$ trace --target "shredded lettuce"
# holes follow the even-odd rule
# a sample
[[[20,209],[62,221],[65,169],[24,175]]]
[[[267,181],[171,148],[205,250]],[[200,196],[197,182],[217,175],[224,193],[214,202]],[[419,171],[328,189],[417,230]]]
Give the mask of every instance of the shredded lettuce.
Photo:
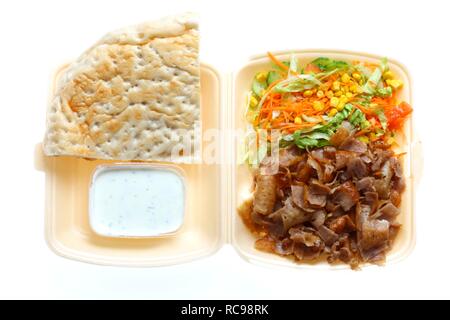
[[[307,136],[311,137],[309,138],[320,140],[318,139],[330,140],[330,135],[326,133],[320,132],[313,132]]]
[[[393,90],[392,92],[392,88],[389,86],[385,87],[384,87],[377,89],[375,95],[379,96],[385,98],[383,97],[388,97],[392,96]]]
[[[387,57],[383,57],[380,61],[380,66],[382,74],[383,73],[389,70],[388,64],[388,60]]]
[[[317,66],[322,71],[331,71],[337,69],[343,69],[349,67],[349,65],[347,62],[341,61],[336,60],[325,57],[320,57],[310,62],[313,64]]]
[[[379,86],[381,86],[381,80],[383,73],[389,70],[387,59],[388,58],[382,58],[379,65],[371,74],[362,88],[362,89],[364,93],[374,95],[378,93],[381,96],[386,96],[390,95],[389,90]],[[391,93],[392,95],[392,90]]]
[[[355,108],[355,109],[349,118],[349,121],[354,127],[361,126],[361,125],[366,119],[364,113],[359,110],[360,109]]]
[[[311,89],[321,84],[321,82],[312,75],[308,74],[302,74],[293,76],[289,79],[283,81],[277,84],[274,88],[275,92],[283,93],[301,92],[305,90]]]
[[[301,131],[296,131],[293,135],[293,140],[296,146],[303,149],[314,147],[320,147],[324,146],[329,145],[330,135],[322,132],[313,132],[309,134],[306,135],[301,133]]]
[[[267,80],[267,85],[269,85],[273,83],[275,81],[279,80],[281,77],[280,73],[279,73],[275,71],[271,71],[268,73]]]
[[[364,80],[370,77],[371,73],[370,70],[363,65],[361,64],[359,64],[353,67],[362,74]]]
[[[342,111],[339,112],[326,124],[316,129],[324,132],[333,133],[342,123],[349,115],[351,111],[352,111],[354,107],[351,103],[347,103],[344,107]]]
[[[279,68],[281,67],[273,63],[272,64],[273,69],[280,72],[284,73],[287,71],[283,68]],[[289,68],[290,66],[290,61],[280,61],[281,63]]]
[[[304,114],[302,114],[301,117],[304,121],[311,123],[317,122],[317,117],[309,116],[308,116]]]
[[[314,147],[320,147],[324,146],[329,145],[329,141],[331,137],[344,120],[348,118],[354,107],[349,103],[345,105],[343,110],[339,112],[324,125],[315,125],[312,129],[306,130],[298,130],[292,135],[288,136],[284,136],[282,141],[284,145],[290,145],[292,140],[298,148],[304,149]],[[359,121],[359,117],[355,121]]]
[[[376,113],[383,129],[384,130],[386,130],[387,126],[387,119],[383,111],[383,110],[379,109]]]
[[[267,154],[268,148],[268,144],[263,138],[266,132],[257,130],[259,131],[248,131],[245,138],[244,149],[244,155],[242,161],[246,163],[251,166],[257,167]]]
[[[375,91],[381,79],[382,73],[380,68],[378,67],[377,67],[370,76],[365,84],[362,88],[363,92],[369,94],[373,94],[377,91]]]
[[[267,82],[262,82],[257,80],[256,77],[253,79],[252,86],[252,90],[255,95],[259,97],[262,97],[264,91],[267,87]]]
[[[288,135],[284,135],[280,141],[279,146],[280,148],[284,148],[289,146],[293,144],[294,142],[294,138],[293,134],[286,134]]]
[[[297,146],[298,147],[304,149],[311,147],[317,147],[319,142],[319,140],[305,136],[296,135],[296,133],[294,133],[294,141]]]
[[[292,54],[290,57],[289,70],[288,74],[288,78],[290,78],[297,73],[297,60],[295,56],[295,55]]]

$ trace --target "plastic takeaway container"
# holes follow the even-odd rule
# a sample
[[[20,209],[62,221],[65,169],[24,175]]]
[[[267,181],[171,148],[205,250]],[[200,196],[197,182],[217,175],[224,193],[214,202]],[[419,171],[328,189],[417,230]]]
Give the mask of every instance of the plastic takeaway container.
[[[185,204],[184,221],[177,233],[156,237],[105,237],[94,232],[89,223],[89,191],[92,178],[97,167],[107,165],[124,165],[123,161],[89,160],[71,157],[47,157],[43,154],[41,144],[37,145],[35,155],[36,168],[45,172],[46,182],[45,232],[48,245],[56,253],[65,257],[95,264],[144,267],[170,265],[190,261],[214,254],[223,244],[230,243],[240,256],[253,263],[292,267],[302,269],[309,268],[330,270],[335,269],[349,269],[346,265],[329,265],[324,261],[301,263],[272,254],[259,251],[254,248],[255,238],[245,227],[237,213],[237,207],[250,196],[252,179],[249,169],[238,161],[238,150],[243,141],[235,138],[232,132],[245,129],[247,125],[244,117],[246,97],[254,74],[269,67],[271,61],[264,55],[252,58],[233,74],[221,75],[212,67],[201,63],[201,114],[202,130],[219,129],[218,141],[220,146],[218,152],[219,163],[176,164],[144,162],[148,165],[166,166],[175,170],[184,177],[185,189]],[[407,187],[403,195],[400,214],[398,219],[402,226],[391,250],[387,255],[386,265],[405,259],[415,246],[415,189],[420,176],[422,165],[421,145],[414,134],[413,117],[404,126],[404,139],[401,149],[407,154],[402,158]],[[288,59],[291,54],[295,54],[300,65],[320,56],[350,61],[356,60],[378,62],[381,57],[368,54],[333,50],[293,50],[275,53],[279,59]],[[389,58],[389,68],[405,83],[398,98],[412,104],[411,91],[411,80],[405,66]],[[67,66],[63,66],[54,76],[56,81]],[[130,162],[129,164],[142,165],[142,162]],[[205,141],[202,150],[207,150]]]

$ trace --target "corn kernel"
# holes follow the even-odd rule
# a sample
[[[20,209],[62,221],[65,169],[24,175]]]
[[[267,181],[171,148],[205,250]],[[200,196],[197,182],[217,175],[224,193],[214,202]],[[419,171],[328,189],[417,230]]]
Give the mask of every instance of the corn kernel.
[[[261,72],[256,75],[256,80],[260,82],[265,82],[267,80],[268,72]]]
[[[356,80],[360,80],[361,79],[361,75],[359,73],[355,72],[352,74],[352,77]]]
[[[328,116],[331,117],[335,115],[337,115],[335,114],[339,111],[335,108],[333,108],[328,112]]]
[[[326,96],[330,99],[334,97],[334,95],[333,91],[329,90],[326,92]]]
[[[354,93],[358,93],[359,89],[358,91],[358,86],[356,84],[352,84],[354,85],[351,85],[349,89],[350,89],[350,91]]]
[[[318,90],[316,94],[318,98],[323,98],[324,96],[324,92],[322,90]]]
[[[369,139],[368,137],[363,135],[364,136],[359,136],[357,139],[362,142],[367,144],[369,143]]]
[[[341,90],[344,94],[348,92],[348,90],[349,90],[347,86],[345,86],[341,88]]]
[[[359,79],[359,84],[360,86],[364,85],[364,82],[362,78],[360,81]]]
[[[347,92],[346,95],[346,97],[350,99],[351,97],[352,99],[353,95],[351,92]]]
[[[294,120],[295,124],[301,124],[302,122],[302,121],[301,117],[297,116]]]
[[[343,96],[341,95],[343,94],[342,91],[338,91],[333,94],[337,97]]]
[[[387,143],[390,145],[394,144],[395,142],[395,138],[394,137],[390,137],[387,139]]]
[[[324,109],[324,104],[320,101],[314,101],[313,103],[313,107],[316,111],[320,111]]]
[[[332,87],[333,91],[338,91],[340,88],[340,83],[339,81],[335,81],[332,83]]]
[[[389,70],[383,73],[383,79],[387,80],[394,79],[394,75],[392,71]]]
[[[343,83],[348,83],[350,80],[350,76],[346,73],[342,75],[341,80]]]
[[[265,95],[266,91],[267,90],[263,89],[260,91],[260,95],[261,97]]]
[[[348,102],[349,99],[348,98],[346,95],[344,95],[339,98],[340,102],[344,103],[344,104]]]
[[[303,96],[306,97],[311,97],[313,93],[311,90],[306,90],[305,92],[304,90]]]
[[[342,111],[343,110],[346,103],[347,102],[340,101],[337,106],[336,108],[338,111]]]
[[[336,107],[338,105],[339,101],[340,100],[336,97],[332,97],[330,100],[330,104],[332,107]]]
[[[366,120],[362,123],[362,127],[365,128],[367,128],[371,126],[371,123],[367,120]]]
[[[403,86],[403,82],[401,80],[393,79],[389,79],[385,81],[387,82],[386,83],[394,89],[396,89],[396,90],[402,87]]]
[[[250,107],[255,108],[258,104],[258,100],[253,96],[251,96],[250,101]]]

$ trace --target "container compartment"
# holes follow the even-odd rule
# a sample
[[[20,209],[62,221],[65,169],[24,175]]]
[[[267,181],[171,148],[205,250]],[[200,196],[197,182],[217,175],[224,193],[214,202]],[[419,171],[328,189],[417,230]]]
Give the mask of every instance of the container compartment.
[[[252,176],[246,164],[239,164],[237,158],[239,146],[243,141],[234,141],[232,152],[235,160],[231,169],[232,185],[231,205],[233,209],[231,221],[231,242],[241,256],[253,262],[304,268],[350,268],[345,265],[329,266],[326,261],[320,261],[309,263],[303,262],[299,263],[289,259],[272,254],[259,251],[254,248],[254,243],[256,239],[245,226],[235,210],[244,200],[249,198],[251,193]],[[404,142],[399,152],[408,152],[403,158],[403,165],[406,182],[406,189],[402,197],[401,212],[397,220],[403,225],[391,250],[387,255],[387,263],[396,262],[406,257],[414,247],[415,239],[414,212],[414,190],[417,154],[416,153],[412,122],[410,118],[404,126]],[[244,130],[248,127],[244,116],[246,108],[246,94],[251,86],[252,79],[257,72],[267,70],[270,66],[270,60],[265,56],[257,56],[239,70],[234,78],[233,95],[234,113],[232,117],[232,129],[237,130]],[[373,62],[379,62],[381,57],[372,55],[341,51],[313,50],[303,50],[299,51],[288,51],[276,53],[277,59],[288,60],[292,52],[297,56],[299,65],[303,65],[320,56],[325,56],[336,59],[350,61],[357,60]],[[407,70],[398,62],[389,59],[389,67],[405,84],[398,99],[411,103],[411,83]]]
[[[102,264],[137,266],[152,266],[172,264],[187,261],[211,254],[218,249],[223,241],[221,201],[221,167],[217,164],[181,164],[176,166],[185,174],[186,188],[186,207],[184,223],[175,236],[155,238],[110,238],[97,235],[89,226],[88,203],[88,194],[92,175],[98,165],[114,165],[117,161],[91,160],[69,157],[45,157],[38,146],[36,157],[37,166],[46,172],[46,238],[49,245],[57,254],[70,258],[87,262]],[[220,128],[220,82],[217,73],[210,67],[201,65],[201,118],[203,131],[213,128]]]

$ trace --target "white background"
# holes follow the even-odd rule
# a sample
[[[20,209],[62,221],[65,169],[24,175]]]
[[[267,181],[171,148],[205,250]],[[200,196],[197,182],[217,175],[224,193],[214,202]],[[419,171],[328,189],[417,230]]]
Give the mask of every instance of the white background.
[[[15,1],[0,1],[0,169],[0,298],[255,298],[449,298],[450,226],[449,151],[450,112],[450,59],[449,40],[450,22],[448,1],[279,1],[171,1],[167,0],[85,1]],[[186,10],[199,12],[201,19],[201,60],[214,65],[220,72],[230,72],[253,54],[295,48],[331,48],[370,52],[395,58],[407,66],[413,78],[414,114],[416,128],[424,145],[425,169],[417,194],[417,244],[412,254],[403,262],[382,268],[370,268],[361,272],[341,271],[303,271],[255,266],[242,260],[231,247],[226,246],[213,256],[190,263],[170,267],[139,269],[95,266],[59,258],[48,249],[44,240],[44,174],[33,169],[33,148],[43,137],[46,105],[52,73],[60,64],[76,57],[105,33],[114,29]]]

